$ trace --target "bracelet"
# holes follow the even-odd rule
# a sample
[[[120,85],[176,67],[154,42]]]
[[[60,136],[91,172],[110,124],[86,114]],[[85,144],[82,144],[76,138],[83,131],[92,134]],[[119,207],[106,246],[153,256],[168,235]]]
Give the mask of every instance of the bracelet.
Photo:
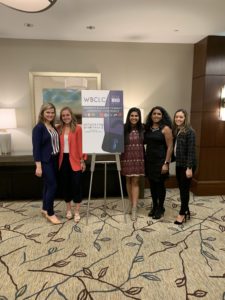
[[[171,163],[167,161],[164,162],[165,165],[169,165]]]

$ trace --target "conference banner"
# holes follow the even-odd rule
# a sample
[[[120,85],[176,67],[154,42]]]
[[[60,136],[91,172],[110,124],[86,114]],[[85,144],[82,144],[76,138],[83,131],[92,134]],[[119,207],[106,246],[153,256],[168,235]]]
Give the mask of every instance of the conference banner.
[[[81,94],[82,108],[83,147],[83,152],[86,153],[98,154],[105,153],[120,153],[124,151],[124,136],[123,113],[123,91],[99,90],[82,90]]]

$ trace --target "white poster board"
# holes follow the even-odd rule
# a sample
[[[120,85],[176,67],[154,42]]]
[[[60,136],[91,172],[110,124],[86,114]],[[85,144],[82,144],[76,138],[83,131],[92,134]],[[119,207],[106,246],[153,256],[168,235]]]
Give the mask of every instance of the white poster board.
[[[82,104],[82,113],[83,141],[83,153],[93,153],[97,154],[106,153],[120,153],[124,151],[124,136],[123,113],[123,91],[99,90],[82,90],[81,96]]]

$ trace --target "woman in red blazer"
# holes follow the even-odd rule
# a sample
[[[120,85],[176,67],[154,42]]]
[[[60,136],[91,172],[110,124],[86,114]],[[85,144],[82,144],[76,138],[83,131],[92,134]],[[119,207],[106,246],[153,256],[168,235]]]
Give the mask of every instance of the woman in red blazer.
[[[82,130],[81,126],[77,124],[77,120],[70,107],[63,107],[60,112],[60,125],[58,129],[59,134],[60,138],[60,144],[59,165],[62,193],[66,203],[66,218],[71,220],[73,216],[71,209],[72,208],[71,201],[73,200],[75,204],[74,216],[74,220],[76,223],[79,222],[80,218],[79,210],[82,199],[82,172],[86,170],[85,161],[87,159],[87,155],[82,153]]]

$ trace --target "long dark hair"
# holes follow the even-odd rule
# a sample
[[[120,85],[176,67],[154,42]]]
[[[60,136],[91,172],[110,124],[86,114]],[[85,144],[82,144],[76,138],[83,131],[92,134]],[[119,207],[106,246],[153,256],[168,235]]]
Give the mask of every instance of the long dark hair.
[[[148,131],[152,127],[153,123],[152,119],[152,115],[155,109],[160,110],[160,111],[162,114],[162,118],[160,122],[159,123],[159,128],[161,128],[165,126],[165,125],[171,128],[172,128],[172,121],[169,115],[165,109],[163,107],[159,106],[154,106],[156,107],[153,107],[147,116],[146,121],[145,129]]]
[[[131,112],[136,112],[138,115],[139,119],[137,123],[135,128],[139,133],[139,137],[142,138],[143,138],[143,125],[141,119],[141,112],[139,108],[133,107],[131,108],[130,108],[127,114],[125,126],[124,124],[124,131],[125,143],[126,145],[129,141],[128,137],[130,132],[132,131],[133,127],[131,126],[130,119],[130,115],[133,113]]]
[[[178,109],[174,114],[173,123],[172,128],[173,136],[176,136],[178,132],[179,131],[185,133],[191,128],[192,128],[189,122],[188,118],[188,114],[186,110],[182,109]],[[178,112],[182,112],[184,115],[184,121],[183,125],[179,129],[175,122],[175,117]]]

